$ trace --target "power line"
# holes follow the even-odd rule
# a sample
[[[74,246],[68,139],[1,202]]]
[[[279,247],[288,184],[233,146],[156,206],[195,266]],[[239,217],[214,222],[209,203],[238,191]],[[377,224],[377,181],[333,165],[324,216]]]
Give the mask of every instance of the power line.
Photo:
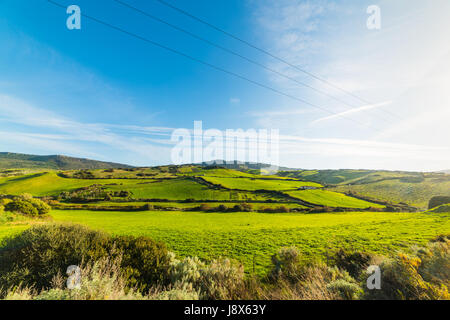
[[[248,82],[260,87],[276,93],[318,109],[329,114],[335,115],[363,126],[372,128],[373,130],[378,131],[378,129],[369,125],[367,125],[354,119],[346,117],[322,107],[309,102],[303,99],[278,90],[269,86],[236,73],[191,56],[180,51],[159,43],[121,28],[81,12],[81,16],[105,26],[150,44],[186,58],[209,67],[216,70]],[[66,9],[65,6],[52,0],[46,0],[50,3],[61,8]]]
[[[185,29],[175,25],[165,20],[160,18],[120,0],[112,0],[121,5],[139,13],[151,19],[160,23],[168,26],[191,37],[201,41],[209,45],[220,49],[230,54],[238,57],[257,66],[273,73],[284,78],[294,82],[301,86],[308,88],[318,93],[341,103],[349,107],[354,108],[361,107],[359,106],[350,104],[334,96],[316,88],[308,84],[302,82],[296,79],[256,61],[245,56],[235,51],[229,49],[202,37],[195,34]],[[387,121],[391,120],[379,116],[382,120]]]
[[[268,51],[257,46],[235,35],[212,24],[192,14],[169,3],[163,0],[155,0],[163,5],[168,7],[201,23],[236,40],[250,47],[275,59],[305,74],[321,82],[326,84],[331,87],[353,97],[354,98],[364,103],[364,104],[373,105],[374,103],[362,98],[347,90],[327,80],[297,66],[291,63],[284,59],[273,54]],[[378,108],[381,110],[397,118],[401,118],[399,116],[384,108]]]

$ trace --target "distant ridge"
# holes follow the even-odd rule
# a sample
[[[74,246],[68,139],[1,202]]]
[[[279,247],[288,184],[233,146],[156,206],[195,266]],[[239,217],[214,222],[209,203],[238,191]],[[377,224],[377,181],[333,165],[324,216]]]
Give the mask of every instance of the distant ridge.
[[[264,163],[244,162],[238,161],[212,160],[214,161],[205,162],[195,165],[200,165],[206,167],[215,167],[215,166],[229,169],[242,170],[259,170],[269,168],[272,166],[269,164]],[[283,171],[298,170],[300,169],[296,169],[284,167],[279,167],[278,170]]]
[[[38,169],[40,168],[45,169],[66,170],[89,169],[100,169],[123,168],[130,168],[133,166],[109,162],[105,162],[87,159],[64,156],[65,155],[52,155],[44,156],[24,154],[4,152],[0,152],[0,169]]]

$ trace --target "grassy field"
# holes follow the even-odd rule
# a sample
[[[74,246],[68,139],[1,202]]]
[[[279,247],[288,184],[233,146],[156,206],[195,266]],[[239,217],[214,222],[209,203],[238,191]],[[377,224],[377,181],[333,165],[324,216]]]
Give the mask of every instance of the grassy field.
[[[320,182],[308,182],[308,177],[314,177],[318,180],[353,181],[354,185],[341,185],[332,189],[344,192],[351,190],[379,199],[391,200],[397,202],[409,200],[414,203],[425,204],[433,195],[448,194],[450,183],[445,175],[375,172],[358,170],[310,171],[300,171],[296,174],[290,173],[284,177],[260,176],[251,173],[219,168],[209,169],[194,166],[170,167],[77,171],[64,172],[68,178],[60,177],[56,171],[4,177],[0,177],[0,193],[11,195],[29,193],[35,196],[56,196],[62,192],[94,185],[101,185],[111,194],[116,194],[120,191],[130,191],[131,198],[105,197],[104,201],[84,204],[88,206],[142,206],[146,203],[138,199],[169,199],[167,202],[149,202],[157,206],[176,208],[181,211],[148,211],[126,212],[122,211],[54,210],[50,213],[54,221],[78,223],[118,235],[144,235],[165,242],[171,250],[182,256],[194,255],[207,259],[216,258],[220,256],[234,258],[244,263],[247,270],[262,273],[270,266],[270,257],[281,247],[293,245],[299,247],[306,259],[323,259],[326,253],[339,248],[350,248],[388,255],[393,254],[398,250],[405,250],[413,244],[424,244],[436,235],[450,232],[449,213],[443,212],[411,213],[360,212],[309,214],[303,213],[258,213],[182,212],[181,210],[196,207],[209,200],[219,201],[207,204],[212,208],[222,204],[231,208],[239,201],[260,201],[266,203],[252,203],[253,211],[282,205],[288,208],[304,208],[291,197],[322,206],[352,208],[356,211],[371,207],[382,208],[382,206],[322,188]],[[37,223],[48,223],[44,221],[26,220],[9,221],[5,215],[0,220],[0,239],[16,234]],[[220,189],[194,178],[200,177],[211,183],[242,191]],[[289,196],[272,196],[269,191],[280,191]],[[320,187],[313,190],[298,190],[304,186]],[[85,177],[96,177],[101,179],[78,179],[81,175]],[[268,190],[267,195],[255,190]],[[113,203],[110,199],[124,201]],[[269,203],[275,199],[281,203]],[[158,179],[154,177],[163,177],[171,179]]]
[[[294,190],[305,186],[321,188],[321,185],[313,182],[293,181],[287,180],[261,179],[239,178],[215,177],[203,177],[203,179],[214,184],[219,184],[226,188],[231,189],[246,190],[250,191],[261,190],[279,190],[277,191]]]
[[[427,208],[429,200],[434,196],[450,196],[450,180],[435,181],[438,179],[427,178],[420,182],[413,183],[400,180],[387,180],[373,183],[356,185],[346,185],[333,188],[333,190],[340,192],[353,192],[365,196],[382,200],[390,201],[396,203],[403,202],[416,207],[423,209]]]
[[[40,173],[21,176],[0,178],[0,193],[15,195],[19,195],[25,193],[29,193],[35,196],[54,196],[64,191],[68,191],[97,184],[104,185],[107,190],[114,191],[126,190],[132,192],[134,198],[149,199],[158,199],[181,200],[189,199],[204,200],[267,200],[269,197],[249,193],[210,189],[205,186],[191,180],[183,179],[164,180],[160,182],[156,180],[148,179],[83,179],[63,178],[52,172],[53,173]]]
[[[190,199],[199,200],[265,200],[269,197],[249,193],[229,191],[225,190],[214,190],[207,187],[194,181],[186,179],[174,179],[172,180],[166,180],[159,182],[136,182],[122,186],[121,185],[113,186],[108,186],[107,190],[115,191],[126,190],[132,192],[133,198],[140,199],[157,199],[180,200]]]
[[[176,253],[183,256],[195,255],[208,259],[221,256],[231,257],[243,262],[248,270],[252,270],[254,261],[256,272],[264,272],[270,264],[270,257],[281,247],[294,245],[299,247],[306,258],[323,258],[328,249],[351,248],[389,255],[400,249],[405,250],[412,244],[423,244],[435,236],[450,231],[449,213],[430,214],[422,213],[369,213],[313,214],[213,213],[183,212],[103,212],[81,211],[53,211],[51,214],[55,221],[79,223],[117,235],[145,235],[164,242]],[[0,227],[0,238],[23,230],[24,226]]]
[[[0,178],[0,193],[15,195],[19,195],[24,193],[28,193],[34,196],[40,196],[57,195],[64,191],[68,191],[83,187],[86,187],[95,184],[125,184],[136,183],[131,180],[109,179],[102,180],[78,179],[63,178],[53,172],[45,172],[43,173],[32,174],[16,177],[12,177]]]
[[[290,191],[285,193],[291,196],[308,202],[325,206],[334,207],[357,208],[362,209],[372,207],[379,208],[383,208],[383,206],[365,201],[351,197],[345,195],[341,193],[338,193],[326,190],[303,190],[301,191]]]

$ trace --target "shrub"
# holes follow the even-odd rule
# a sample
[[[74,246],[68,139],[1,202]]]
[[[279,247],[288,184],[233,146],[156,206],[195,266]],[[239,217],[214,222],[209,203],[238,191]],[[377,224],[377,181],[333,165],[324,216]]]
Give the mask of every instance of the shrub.
[[[276,208],[276,211],[279,213],[289,213],[290,211],[290,209],[285,206],[280,206]]]
[[[446,204],[450,204],[450,196],[436,196],[430,199],[428,209],[432,209],[439,206]]]
[[[139,292],[131,288],[127,287],[126,280],[122,273],[120,266],[121,262],[120,256],[114,259],[106,257],[81,267],[80,287],[71,290],[66,287],[64,279],[59,275],[55,276],[52,281],[52,289],[43,290],[39,293],[28,288],[22,289],[16,289],[7,293],[5,300],[100,300],[140,300],[145,298]]]
[[[115,257],[123,253],[121,266],[127,279],[131,285],[144,288],[166,278],[165,273],[167,269],[167,251],[164,245],[147,238],[121,237],[114,238],[106,234],[76,225],[65,225],[52,224],[33,227],[14,237],[5,240],[0,250],[0,289],[6,290],[21,283],[25,287],[32,286],[40,290],[49,287],[54,276],[59,273],[64,274],[68,266],[97,261],[106,256]]]
[[[271,276],[275,278],[282,277],[292,280],[296,280],[299,276],[300,264],[300,253],[297,248],[293,247],[288,248],[283,248],[279,250],[277,254],[273,255],[272,258],[273,268],[271,272]]]
[[[217,300],[236,299],[244,286],[244,270],[242,266],[228,259],[213,260],[209,265],[203,262],[196,257],[189,257],[179,261],[172,253],[171,257],[170,278],[172,285],[175,289],[190,292],[197,292],[200,299],[213,299]]]
[[[224,205],[222,204],[218,206],[217,209],[219,212],[225,212],[229,209]]]
[[[16,198],[26,201],[28,201],[34,198],[33,197],[31,194],[28,193],[24,193],[22,194]]]
[[[169,265],[169,259],[168,252],[165,245],[146,237],[120,236],[111,239],[111,248],[116,248],[122,255],[122,267],[130,285],[145,291],[153,284],[162,283],[166,283]]]
[[[332,258],[333,263],[339,268],[344,270],[348,272],[352,277],[357,278],[360,276],[362,271],[366,270],[367,267],[369,267],[372,256],[366,253],[356,251],[352,252],[341,249],[336,252]]]
[[[102,233],[92,231],[84,227],[72,225],[46,225],[31,228],[25,231],[21,234],[12,238],[6,240],[0,250],[0,287],[7,289],[21,283],[25,286],[34,286],[38,289],[48,287],[53,277],[60,272],[65,273],[67,267],[71,265],[80,265],[83,259],[96,259],[107,254],[106,250],[106,246],[108,242],[108,236]]]
[[[382,282],[380,290],[372,290],[366,292],[366,298],[370,299],[407,300],[429,300],[450,299],[450,295],[446,286],[442,286],[425,281],[419,273],[419,269],[422,262],[419,258],[412,256],[408,256],[404,254],[400,254],[392,259],[386,260],[380,265]]]
[[[37,210],[39,215],[44,215],[49,213],[51,209],[51,208],[48,204],[43,201],[39,199],[30,199],[29,201]]]
[[[39,213],[37,209],[30,202],[23,200],[16,199],[18,200],[14,200],[6,205],[5,208],[6,211],[14,212],[32,216],[37,216]]]
[[[325,265],[321,264],[310,264],[297,269],[297,273],[295,277],[295,281],[281,277],[277,278],[273,283],[273,284],[264,289],[262,296],[265,298],[279,300],[333,300],[342,299],[339,292],[335,290],[329,290],[327,287],[331,281],[337,280],[332,275],[329,268]]]
[[[11,201],[7,202],[4,210],[33,216],[40,215],[44,215],[50,212],[51,208],[48,204],[39,199],[34,199],[31,195],[27,194],[23,194],[17,197],[16,197]]]
[[[232,210],[234,212],[243,212],[244,210],[244,208],[240,205],[235,205]]]
[[[143,205],[143,210],[150,211],[154,210],[154,206],[148,203],[147,203]]]
[[[201,274],[200,287],[201,297],[206,299],[221,300],[234,300],[242,287],[244,282],[244,270],[243,266],[229,259],[221,259],[217,260],[213,260],[207,268],[202,268],[200,274]]]
[[[170,289],[164,291],[158,292],[151,295],[150,299],[153,300],[175,300],[179,301],[182,300],[200,300],[199,293],[193,290],[185,289]]]
[[[342,299],[349,300],[358,300],[362,294],[363,292],[362,288],[357,284],[356,283],[347,281],[343,279],[339,279],[333,281],[326,286],[327,290],[331,291],[331,292],[339,294],[339,295]]]
[[[206,204],[201,204],[199,207],[199,211],[207,211],[211,210],[210,206]]]
[[[426,248],[419,249],[417,253],[422,262],[419,267],[418,271],[424,280],[438,285],[442,284],[450,288],[450,240],[446,239],[442,239],[442,241],[438,241],[430,243]]]

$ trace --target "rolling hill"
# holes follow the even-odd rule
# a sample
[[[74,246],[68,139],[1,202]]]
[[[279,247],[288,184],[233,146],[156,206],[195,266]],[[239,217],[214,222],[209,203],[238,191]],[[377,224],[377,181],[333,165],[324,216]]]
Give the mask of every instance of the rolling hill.
[[[0,169],[14,169],[18,168],[23,169],[45,169],[66,170],[89,169],[99,169],[122,168],[131,168],[131,166],[115,163],[70,157],[61,155],[52,155],[44,156],[23,154],[4,152],[0,152]]]

